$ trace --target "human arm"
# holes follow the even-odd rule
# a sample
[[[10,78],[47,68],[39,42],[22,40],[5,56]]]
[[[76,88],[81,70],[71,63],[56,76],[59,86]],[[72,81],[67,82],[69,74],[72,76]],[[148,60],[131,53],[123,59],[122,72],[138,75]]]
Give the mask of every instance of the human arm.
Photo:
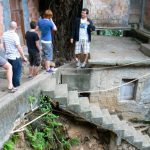
[[[52,19],[51,17],[50,21],[52,22],[53,27],[53,31],[57,31],[57,28],[55,24]]]
[[[40,53],[41,50],[40,45],[40,44],[39,40],[35,42],[36,46]]]
[[[91,32],[94,31],[95,31],[95,27],[92,21],[93,20],[88,19],[88,28]]]
[[[27,61],[27,59],[24,54],[23,49],[20,45],[16,45],[16,47],[18,50],[22,58],[26,63]]]

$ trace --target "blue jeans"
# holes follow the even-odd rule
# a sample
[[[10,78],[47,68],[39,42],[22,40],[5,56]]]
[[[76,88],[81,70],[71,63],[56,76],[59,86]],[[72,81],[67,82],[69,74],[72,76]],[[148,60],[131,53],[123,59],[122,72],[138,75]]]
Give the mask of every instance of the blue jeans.
[[[14,60],[8,59],[8,62],[12,65],[13,75],[13,79],[12,80],[14,88],[15,87],[20,86],[20,82],[22,69],[22,62],[21,58],[16,58],[16,60]]]

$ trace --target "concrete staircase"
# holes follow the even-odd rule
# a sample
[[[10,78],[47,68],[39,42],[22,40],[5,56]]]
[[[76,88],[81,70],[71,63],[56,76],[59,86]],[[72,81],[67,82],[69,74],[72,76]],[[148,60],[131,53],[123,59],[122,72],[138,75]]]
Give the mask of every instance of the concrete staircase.
[[[67,109],[73,112],[88,121],[96,125],[104,128],[109,130],[113,132],[117,135],[118,139],[117,142],[120,143],[122,138],[137,148],[141,150],[150,150],[150,137],[147,135],[143,135],[140,131],[136,130],[133,126],[129,125],[125,120],[120,120],[117,115],[111,115],[107,109],[101,109],[98,104],[93,103],[89,103],[89,101],[88,97],[79,97],[77,91],[68,91],[68,89],[67,84],[60,84],[56,85],[56,79],[52,78],[50,82],[47,82],[48,86],[45,88],[46,87],[41,88],[43,89],[42,94],[46,96],[47,95],[54,99],[54,101],[60,102],[59,103],[61,108]]]

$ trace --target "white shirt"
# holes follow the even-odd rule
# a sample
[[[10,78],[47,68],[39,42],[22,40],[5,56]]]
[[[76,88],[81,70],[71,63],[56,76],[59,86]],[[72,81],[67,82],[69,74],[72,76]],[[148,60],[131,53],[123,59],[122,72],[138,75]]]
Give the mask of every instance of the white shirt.
[[[88,32],[87,34],[88,23],[87,19],[82,19],[81,17],[80,23],[79,36],[79,40],[88,40]]]
[[[14,31],[9,30],[9,31],[4,32],[3,37],[2,37],[4,44],[5,42],[6,57],[8,59],[15,60],[16,58],[20,58],[20,54],[16,46],[19,45],[20,45],[20,40],[18,34]]]

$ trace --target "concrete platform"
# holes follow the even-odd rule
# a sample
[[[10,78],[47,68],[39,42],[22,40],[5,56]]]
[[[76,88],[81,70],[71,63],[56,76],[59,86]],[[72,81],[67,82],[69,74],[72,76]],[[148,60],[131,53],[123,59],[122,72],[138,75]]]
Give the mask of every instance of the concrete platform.
[[[89,63],[93,65],[104,65],[108,66],[121,65],[137,62],[139,61],[140,62],[132,65],[133,66],[145,66],[150,65],[150,57],[147,56],[143,54],[140,50],[140,44],[137,43],[133,38],[121,37],[114,37],[102,36],[98,36],[94,35],[92,38],[91,47],[91,53],[90,51],[91,57]]]

